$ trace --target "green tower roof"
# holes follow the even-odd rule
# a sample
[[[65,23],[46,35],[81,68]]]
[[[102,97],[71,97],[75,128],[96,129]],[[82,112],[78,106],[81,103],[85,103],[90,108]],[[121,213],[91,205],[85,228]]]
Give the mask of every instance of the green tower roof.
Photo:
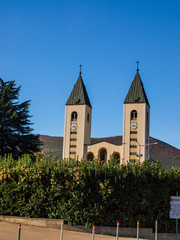
[[[138,70],[137,71],[137,72],[133,81],[126,97],[124,103],[145,103],[149,105],[149,103],[144,89],[143,84],[140,77]]]
[[[76,83],[66,104],[67,105],[87,105],[92,108],[91,105],[86,89],[82,78],[81,76],[81,72],[80,70],[79,76]]]

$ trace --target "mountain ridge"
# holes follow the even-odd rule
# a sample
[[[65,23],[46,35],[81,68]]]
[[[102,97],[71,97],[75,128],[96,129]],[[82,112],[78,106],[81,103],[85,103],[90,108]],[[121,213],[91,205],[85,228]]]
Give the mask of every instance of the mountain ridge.
[[[150,145],[150,156],[152,160],[157,160],[161,161],[164,167],[168,168],[174,166],[180,167],[180,151],[179,149],[168,144],[162,141],[152,137],[150,137],[150,144],[155,142],[159,143],[155,145]],[[62,158],[63,138],[63,137],[52,136],[44,135],[40,135],[40,139],[43,143],[42,149],[42,153],[46,155],[50,155]],[[122,145],[122,136],[113,136],[113,137],[93,138],[91,138],[91,143],[93,144],[104,141],[117,145]]]

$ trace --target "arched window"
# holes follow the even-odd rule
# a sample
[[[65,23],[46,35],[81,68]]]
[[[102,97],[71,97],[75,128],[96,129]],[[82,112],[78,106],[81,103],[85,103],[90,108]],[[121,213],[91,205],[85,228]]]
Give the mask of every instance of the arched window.
[[[93,153],[92,152],[88,152],[90,153],[87,153],[87,161],[93,161],[94,157]]]
[[[131,111],[131,120],[137,120],[137,112],[138,111],[135,110]]]
[[[87,115],[87,123],[89,123],[89,112]]]
[[[118,153],[114,153],[114,159],[118,162],[116,163],[120,163],[120,154]]]
[[[104,163],[107,159],[107,151],[104,147],[103,149],[100,149],[99,152],[99,159],[100,163]]]
[[[71,121],[77,121],[77,112],[73,111],[75,112],[72,112],[71,117]]]

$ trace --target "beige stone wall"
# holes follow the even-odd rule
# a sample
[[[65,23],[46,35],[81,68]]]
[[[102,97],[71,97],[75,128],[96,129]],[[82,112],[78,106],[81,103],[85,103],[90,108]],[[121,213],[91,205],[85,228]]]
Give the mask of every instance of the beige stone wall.
[[[130,152],[137,152],[138,156],[140,152],[143,156],[140,158],[140,162],[144,161],[148,156],[149,148],[148,143],[149,145],[149,106],[145,103],[133,103],[131,104],[124,104],[123,107],[123,142],[122,146],[123,150],[123,161],[126,163],[131,159],[139,160],[139,158],[135,155],[130,155]],[[134,130],[138,132],[136,135],[131,135],[130,132],[132,130],[130,127],[131,122],[136,122],[137,124],[137,129]],[[136,120],[131,120],[131,111],[134,111],[132,110],[136,110],[138,115]],[[130,141],[130,137],[132,139],[137,138],[138,143],[135,141]],[[130,148],[130,144],[131,146],[133,145],[138,147],[136,148]]]
[[[145,138],[146,148],[145,155],[145,159],[149,158],[149,148],[150,140],[149,142],[150,127],[150,108],[147,104],[146,107],[146,125]]]
[[[99,150],[105,148],[107,152],[107,160],[109,160],[111,156],[114,152],[120,154],[120,162],[123,162],[121,161],[122,157],[122,146],[115,145],[104,141],[102,142],[91,145],[90,144],[87,148],[87,152],[92,152],[95,158],[98,158],[99,156]]]
[[[84,124],[85,122],[84,127],[84,144],[88,144],[88,146],[91,142],[91,117],[92,111],[90,107],[88,106],[86,106],[85,111],[85,115]],[[87,120],[87,116],[89,113],[89,123]]]
[[[76,138],[77,140],[73,142],[73,145],[77,145],[75,146],[77,147],[72,150],[77,153],[75,154],[73,158],[77,158],[79,159],[83,158],[85,153],[84,150],[84,145],[86,144],[90,144],[91,126],[91,109],[89,106],[85,105],[66,105],[65,108],[65,118],[64,131],[63,150],[63,159],[66,158],[70,158],[70,153],[69,155],[70,149],[70,145],[72,145],[70,141],[71,135],[71,113],[75,111],[77,112],[78,116],[78,118],[76,122],[77,126],[77,130]],[[89,124],[87,121],[87,113],[89,113]]]

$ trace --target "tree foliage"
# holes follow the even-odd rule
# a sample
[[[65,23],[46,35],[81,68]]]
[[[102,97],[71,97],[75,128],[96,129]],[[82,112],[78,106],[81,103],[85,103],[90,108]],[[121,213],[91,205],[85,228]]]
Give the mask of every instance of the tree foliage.
[[[16,161],[10,156],[6,157],[0,159],[0,214],[5,215],[14,215],[28,217],[63,218],[67,223],[75,225],[83,225],[90,228],[93,224],[104,226],[116,226],[116,222],[119,221],[121,227],[136,227],[137,220],[140,220],[141,227],[153,228],[156,218],[158,221],[158,232],[171,232],[175,231],[175,220],[169,219],[170,201],[170,196],[176,194],[176,190],[180,192],[180,168],[173,168],[166,170],[162,169],[160,163],[154,162],[152,165],[148,160],[141,164],[131,163],[124,165],[116,165],[114,160],[100,165],[98,161],[87,162],[83,161],[79,162],[75,160],[59,160],[46,157],[43,159],[37,159],[35,164],[27,154]]]
[[[15,81],[11,81],[5,82],[0,78],[0,155],[11,154],[16,158],[21,155],[26,153],[30,153],[39,151],[40,143],[38,135],[31,134],[33,129],[29,126],[31,125],[30,119],[29,110],[30,101],[26,101],[21,103],[18,101],[19,95],[20,87],[16,87]]]

